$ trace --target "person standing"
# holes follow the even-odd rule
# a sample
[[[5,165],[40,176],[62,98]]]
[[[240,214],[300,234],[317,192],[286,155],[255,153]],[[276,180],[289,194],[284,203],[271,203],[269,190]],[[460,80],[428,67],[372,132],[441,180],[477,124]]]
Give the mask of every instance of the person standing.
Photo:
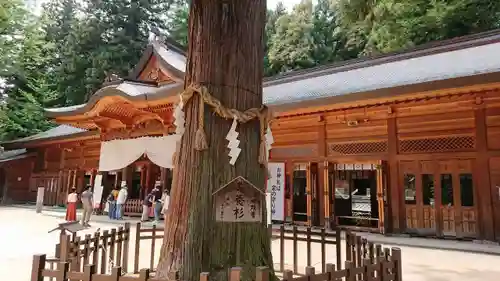
[[[162,208],[161,212],[163,215],[165,220],[167,212],[169,207],[170,199],[169,190],[165,189],[164,191],[161,199],[162,203]]]
[[[76,189],[77,188],[73,187],[71,188],[71,192],[67,197],[67,207],[65,220],[70,222],[72,221],[76,221],[77,206],[78,198],[78,194],[76,193]]]
[[[82,221],[82,225],[85,226],[90,226],[89,223],[93,210],[93,194],[91,190],[91,185],[86,185],[85,190],[81,195],[81,199],[83,207]]]
[[[117,197],[116,204],[116,219],[121,220],[123,219],[123,208],[125,203],[127,199],[128,193],[126,183],[122,183],[122,187],[119,192]]]
[[[116,203],[116,199],[113,194],[113,190],[108,196],[107,198],[107,202],[108,210],[107,209],[109,219],[114,219],[116,211],[115,210]]]
[[[149,211],[153,204],[153,195],[150,191],[150,193],[146,193],[146,194],[143,201],[143,209],[142,213],[141,222],[144,222],[149,220]]]
[[[155,219],[154,223],[155,225],[159,222],[161,214],[162,207],[162,203],[161,198],[162,198],[162,194],[160,190],[160,186],[158,185],[156,185],[152,191],[153,196],[154,200],[154,215]]]

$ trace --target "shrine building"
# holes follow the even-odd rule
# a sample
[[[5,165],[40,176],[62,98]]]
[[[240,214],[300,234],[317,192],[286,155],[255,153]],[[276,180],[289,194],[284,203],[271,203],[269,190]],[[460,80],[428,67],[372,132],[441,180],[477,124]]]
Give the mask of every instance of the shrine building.
[[[263,102],[274,112],[276,118],[271,124],[274,141],[270,154],[270,162],[284,163],[284,220],[289,223],[332,227],[338,225],[368,231],[466,239],[500,240],[500,59],[500,30],[424,45],[410,50],[287,73],[264,80]],[[140,61],[126,78],[110,77],[86,104],[62,108],[46,109],[46,114],[60,125],[43,133],[1,144],[5,150],[0,157],[0,196],[11,202],[35,202],[38,187],[45,187],[44,204],[49,205],[64,205],[68,190],[74,185],[79,191],[87,184],[93,184],[97,174],[101,175],[105,194],[123,180],[129,185],[129,198],[125,210],[127,214],[140,214],[143,194],[159,179],[165,189],[170,187],[172,172],[171,154],[175,147],[172,137],[174,131],[172,111],[183,85],[186,60],[184,51],[176,43],[154,41],[146,49]]]

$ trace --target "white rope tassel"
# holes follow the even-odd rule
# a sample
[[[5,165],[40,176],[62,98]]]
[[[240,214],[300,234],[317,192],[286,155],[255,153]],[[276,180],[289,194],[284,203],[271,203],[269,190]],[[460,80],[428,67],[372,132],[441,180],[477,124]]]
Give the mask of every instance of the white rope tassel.
[[[175,132],[177,135],[181,136],[184,134],[185,130],[185,115],[183,109],[184,104],[181,96],[180,101],[180,102],[179,102],[175,108],[173,114],[174,119],[175,119],[173,123],[176,127]]]
[[[238,147],[240,142],[237,138],[239,134],[236,130],[236,129],[238,122],[236,116],[235,116],[232,123],[231,127],[226,137],[226,138],[229,142],[227,147],[229,148],[229,155],[230,159],[229,163],[234,166],[235,163],[238,158],[240,153],[241,153],[241,149]]]

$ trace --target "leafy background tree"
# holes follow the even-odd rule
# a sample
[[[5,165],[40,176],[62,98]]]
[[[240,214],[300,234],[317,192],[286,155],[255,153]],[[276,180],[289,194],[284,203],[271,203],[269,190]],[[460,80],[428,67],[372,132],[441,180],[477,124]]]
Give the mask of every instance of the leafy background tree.
[[[83,103],[100,87],[107,73],[113,73],[123,77],[137,62],[151,35],[151,30],[158,30],[182,45],[187,46],[188,1],[184,0],[109,0],[105,1],[83,0],[46,0],[39,13],[34,14],[27,10],[22,0],[0,0],[0,91],[2,95],[0,106],[0,140],[13,139],[30,135],[47,129],[54,125],[43,116],[43,107],[67,106]],[[264,74],[271,77],[281,73],[360,57],[401,50],[436,40],[441,40],[485,31],[498,28],[500,23],[500,1],[474,0],[318,0],[313,3],[309,0],[304,0],[292,9],[287,9],[281,2],[275,7],[269,7],[265,31]]]

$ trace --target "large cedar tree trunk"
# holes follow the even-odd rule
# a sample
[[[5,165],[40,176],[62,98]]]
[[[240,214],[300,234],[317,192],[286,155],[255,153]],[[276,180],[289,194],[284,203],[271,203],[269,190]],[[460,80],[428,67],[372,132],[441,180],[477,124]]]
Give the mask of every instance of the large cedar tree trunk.
[[[186,121],[186,131],[183,137],[174,174],[170,207],[165,224],[165,236],[158,268],[158,275],[163,278],[169,273],[177,270],[183,280],[197,280],[201,272],[219,273],[219,278],[224,278],[229,267],[240,266],[244,268],[243,275],[245,279],[253,279],[255,266],[268,266],[272,269],[272,256],[270,248],[270,239],[265,223],[225,223],[215,222],[212,193],[222,186],[238,176],[243,176],[264,191],[265,177],[264,169],[258,162],[260,137],[259,132],[259,119],[238,125],[241,153],[234,167],[229,162],[226,136],[232,120],[223,120],[205,105],[204,123],[209,148],[201,152],[194,150],[195,133],[198,127],[199,98],[196,94],[185,107]],[[207,87],[212,95],[221,101],[224,106],[242,111],[252,108],[259,108],[262,104],[263,48],[263,35],[266,11],[266,0],[192,0],[190,5],[189,24],[189,44],[185,85],[199,84]]]

